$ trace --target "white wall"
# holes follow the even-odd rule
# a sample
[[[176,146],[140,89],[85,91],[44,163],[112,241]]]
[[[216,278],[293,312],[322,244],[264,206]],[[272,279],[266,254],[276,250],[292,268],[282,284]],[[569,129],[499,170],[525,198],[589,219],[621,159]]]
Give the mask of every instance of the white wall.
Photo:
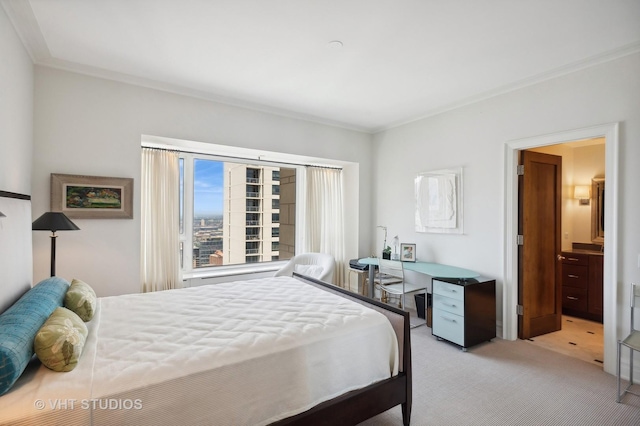
[[[31,195],[31,180],[33,137],[33,65],[28,55],[3,9],[0,6],[0,182],[0,190]]]
[[[619,181],[620,185],[618,268],[619,324],[628,324],[628,284],[633,281],[640,281],[640,274],[637,263],[640,250],[640,223],[637,219],[640,208],[640,193],[637,189],[640,171],[636,164],[640,156],[640,54],[635,54],[476,103],[374,135],[374,223],[388,226],[390,235],[399,234],[401,242],[416,242],[418,259],[439,262],[468,268],[497,279],[498,291],[498,322],[502,321],[502,288],[504,277],[505,186],[504,177],[504,146],[507,141],[620,121]],[[456,166],[464,166],[464,235],[444,235],[415,233],[413,223],[414,201],[413,180],[417,172],[442,169]],[[380,234],[371,249],[382,245]]]
[[[360,162],[359,173],[361,187],[347,189],[358,198],[359,206],[369,206],[371,202],[371,162],[370,135],[353,131],[231,106],[44,67],[35,67],[35,149],[33,179],[33,208],[35,217],[49,209],[50,173],[57,173],[134,178],[134,220],[73,220],[82,230],[71,232],[60,232],[57,244],[57,272],[60,277],[84,279],[94,287],[99,296],[139,292],[140,242],[140,142],[143,134],[348,161]],[[370,245],[367,232],[370,228],[370,209],[359,208],[359,216],[352,221],[360,230],[360,237],[349,240],[352,249],[347,254],[354,257],[367,252]],[[44,232],[34,234],[34,280],[47,276],[49,265],[49,241]]]

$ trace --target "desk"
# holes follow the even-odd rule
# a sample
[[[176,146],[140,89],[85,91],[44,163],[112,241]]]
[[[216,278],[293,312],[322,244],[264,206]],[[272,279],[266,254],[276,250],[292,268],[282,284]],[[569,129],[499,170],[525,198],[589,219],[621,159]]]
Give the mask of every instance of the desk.
[[[410,270],[437,278],[455,278],[466,279],[479,277],[479,274],[474,271],[462,268],[435,263],[427,262],[418,261],[414,262],[403,262],[403,268],[406,270]],[[369,257],[367,258],[358,259],[358,263],[370,265],[369,270],[369,297],[373,298],[374,292],[374,283],[375,269],[373,266],[378,266],[378,258]]]

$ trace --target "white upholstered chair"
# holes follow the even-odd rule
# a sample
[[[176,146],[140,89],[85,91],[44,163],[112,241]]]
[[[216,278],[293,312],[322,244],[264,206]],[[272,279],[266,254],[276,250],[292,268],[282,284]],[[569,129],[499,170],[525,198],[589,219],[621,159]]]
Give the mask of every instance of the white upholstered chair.
[[[634,351],[640,352],[640,330],[635,328],[635,318],[634,311],[638,306],[637,302],[640,297],[640,285],[635,284],[631,284],[631,302],[630,325],[630,333],[623,340],[619,340],[617,346],[617,366],[616,370],[617,382],[617,393],[616,402],[620,402],[623,396],[628,393],[638,396],[640,395],[630,390],[634,383],[633,378],[633,363]],[[621,393],[621,354],[623,346],[629,348],[630,357],[629,358],[629,385]]]
[[[381,293],[381,298],[384,302],[386,294],[399,296],[400,300],[400,308],[405,309],[405,295],[407,294],[425,290],[424,286],[415,285],[404,281],[404,275],[403,262],[394,260],[378,259],[378,275],[375,281],[376,287]]]
[[[274,276],[292,276],[293,272],[308,276],[329,283],[333,283],[333,279],[335,267],[335,261],[334,257],[328,254],[320,253],[306,253],[293,256],[281,269],[276,272]]]

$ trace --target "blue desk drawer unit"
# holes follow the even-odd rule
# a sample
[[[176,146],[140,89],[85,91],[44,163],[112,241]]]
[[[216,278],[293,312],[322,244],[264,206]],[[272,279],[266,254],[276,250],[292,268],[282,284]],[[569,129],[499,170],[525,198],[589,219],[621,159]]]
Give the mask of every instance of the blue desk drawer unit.
[[[433,287],[433,311],[432,334],[440,339],[449,341],[462,347],[463,351],[472,346],[496,338],[496,315],[495,280],[480,277],[476,279],[466,279],[434,278],[432,283]]]

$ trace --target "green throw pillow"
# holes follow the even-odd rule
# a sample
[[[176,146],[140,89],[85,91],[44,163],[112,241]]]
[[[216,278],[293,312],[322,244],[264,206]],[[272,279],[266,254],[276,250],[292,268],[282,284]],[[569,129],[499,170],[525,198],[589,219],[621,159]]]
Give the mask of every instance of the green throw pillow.
[[[93,317],[96,305],[96,295],[93,289],[89,285],[82,281],[75,279],[73,279],[64,299],[64,306],[77,314],[85,322],[90,321]]]
[[[34,341],[34,350],[41,363],[52,370],[60,372],[65,372],[73,370],[77,364],[82,353],[88,332],[87,328],[83,321],[73,311],[58,306],[36,334]]]

